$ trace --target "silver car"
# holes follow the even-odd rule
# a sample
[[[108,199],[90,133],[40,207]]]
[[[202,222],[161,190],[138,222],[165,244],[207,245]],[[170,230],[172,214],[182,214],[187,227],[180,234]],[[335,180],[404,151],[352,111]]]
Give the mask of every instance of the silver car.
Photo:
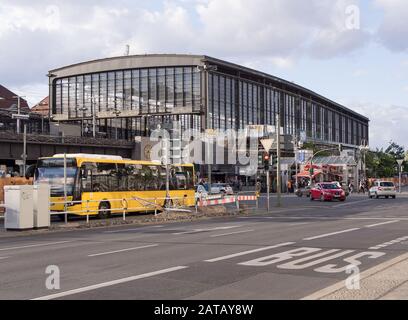
[[[216,183],[211,186],[211,194],[231,195],[233,194],[233,190],[232,187],[227,184],[221,183]]]
[[[378,199],[380,197],[390,198],[390,197],[394,199],[396,198],[396,192],[397,194],[396,188],[393,182],[383,181],[375,181],[373,186],[370,189],[368,195],[369,193],[369,198],[373,198],[374,197]]]

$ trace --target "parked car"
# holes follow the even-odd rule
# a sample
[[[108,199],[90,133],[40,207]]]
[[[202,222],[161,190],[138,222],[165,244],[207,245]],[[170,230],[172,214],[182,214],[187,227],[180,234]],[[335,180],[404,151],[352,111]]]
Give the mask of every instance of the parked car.
[[[295,190],[295,194],[299,197],[304,197],[302,196],[310,197],[311,186],[305,186],[307,187],[302,187]]]
[[[390,197],[394,199],[396,198],[396,192],[397,194],[396,188],[393,182],[383,181],[375,181],[373,185],[369,190],[368,194],[370,199],[374,197],[378,199],[379,197],[383,197],[388,198]]]
[[[310,200],[312,201],[316,199],[318,199],[321,201],[328,201],[337,200],[344,201],[346,200],[346,196],[345,191],[336,183],[326,182],[324,183],[319,183],[314,186],[311,190],[310,195]]]
[[[230,185],[222,183],[215,183],[217,184],[212,184],[211,189],[211,194],[232,195],[234,193],[232,188]]]

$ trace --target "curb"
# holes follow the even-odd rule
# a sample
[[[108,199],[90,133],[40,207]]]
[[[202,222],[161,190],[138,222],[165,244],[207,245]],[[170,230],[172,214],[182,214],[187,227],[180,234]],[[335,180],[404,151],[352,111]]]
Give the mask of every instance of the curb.
[[[371,268],[365,271],[360,274],[360,281],[364,283],[363,279],[364,280],[368,281],[370,277],[374,276],[374,275],[384,271],[408,259],[408,253],[404,254],[385,262]],[[302,300],[320,300],[324,299],[333,294],[342,290],[347,290],[345,286],[345,280],[344,280],[330,286],[313,293],[301,299]],[[393,289],[394,288],[389,288],[388,292]],[[350,290],[347,291],[351,292]]]

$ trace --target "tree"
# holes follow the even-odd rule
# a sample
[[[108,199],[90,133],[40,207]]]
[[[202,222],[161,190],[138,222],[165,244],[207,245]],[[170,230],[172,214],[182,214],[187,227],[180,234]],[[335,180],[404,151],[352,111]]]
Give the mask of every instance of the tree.
[[[368,172],[368,176],[373,178],[390,177],[394,177],[397,173],[397,164],[396,160],[403,159],[405,155],[405,151],[403,147],[394,142],[390,142],[390,144],[385,151],[382,149],[376,149],[376,151],[371,150],[367,152],[366,157],[366,165]],[[405,163],[403,170],[406,171],[408,170],[408,164]]]

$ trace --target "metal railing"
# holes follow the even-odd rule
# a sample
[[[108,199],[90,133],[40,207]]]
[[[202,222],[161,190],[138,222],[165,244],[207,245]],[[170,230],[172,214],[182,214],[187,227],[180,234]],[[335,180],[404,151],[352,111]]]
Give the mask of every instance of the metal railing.
[[[241,193],[236,193],[236,194],[223,197],[220,195],[216,196],[212,195],[206,196],[199,196],[189,197],[185,196],[181,197],[172,197],[168,198],[164,197],[150,198],[144,198],[136,197],[116,199],[87,200],[69,201],[71,200],[50,202],[50,206],[61,205],[65,208],[71,207],[78,204],[82,205],[82,209],[76,210],[50,211],[50,215],[65,215],[66,217],[65,222],[68,222],[67,215],[77,215],[86,216],[86,223],[89,224],[90,216],[95,216],[103,211],[107,211],[111,214],[117,214],[121,213],[123,221],[126,221],[126,214],[144,211],[147,212],[154,211],[155,217],[163,212],[167,214],[172,211],[177,212],[184,212],[191,213],[194,211],[186,208],[195,208],[195,213],[198,213],[198,208],[206,201],[229,199],[233,199],[234,201],[228,203],[235,203],[238,210],[239,208],[239,203],[243,201],[252,201],[250,200],[240,200],[240,197],[245,196],[252,196],[255,194]],[[100,209],[99,204],[103,202],[106,202],[110,204],[109,208]],[[129,207],[129,202],[135,202],[135,201],[142,205],[140,206]],[[194,205],[190,206],[185,205],[191,200],[194,200]],[[172,204],[172,206],[166,206],[166,200],[169,200]]]
[[[108,145],[114,147],[127,147],[132,148],[134,145],[134,143],[126,140],[101,138],[86,137],[74,136],[57,136],[49,135],[31,134],[27,134],[27,141],[36,143],[59,143],[64,144],[87,145],[93,145],[104,146]],[[23,141],[23,134],[17,134],[11,131],[0,131],[0,139],[4,140],[17,141]]]

